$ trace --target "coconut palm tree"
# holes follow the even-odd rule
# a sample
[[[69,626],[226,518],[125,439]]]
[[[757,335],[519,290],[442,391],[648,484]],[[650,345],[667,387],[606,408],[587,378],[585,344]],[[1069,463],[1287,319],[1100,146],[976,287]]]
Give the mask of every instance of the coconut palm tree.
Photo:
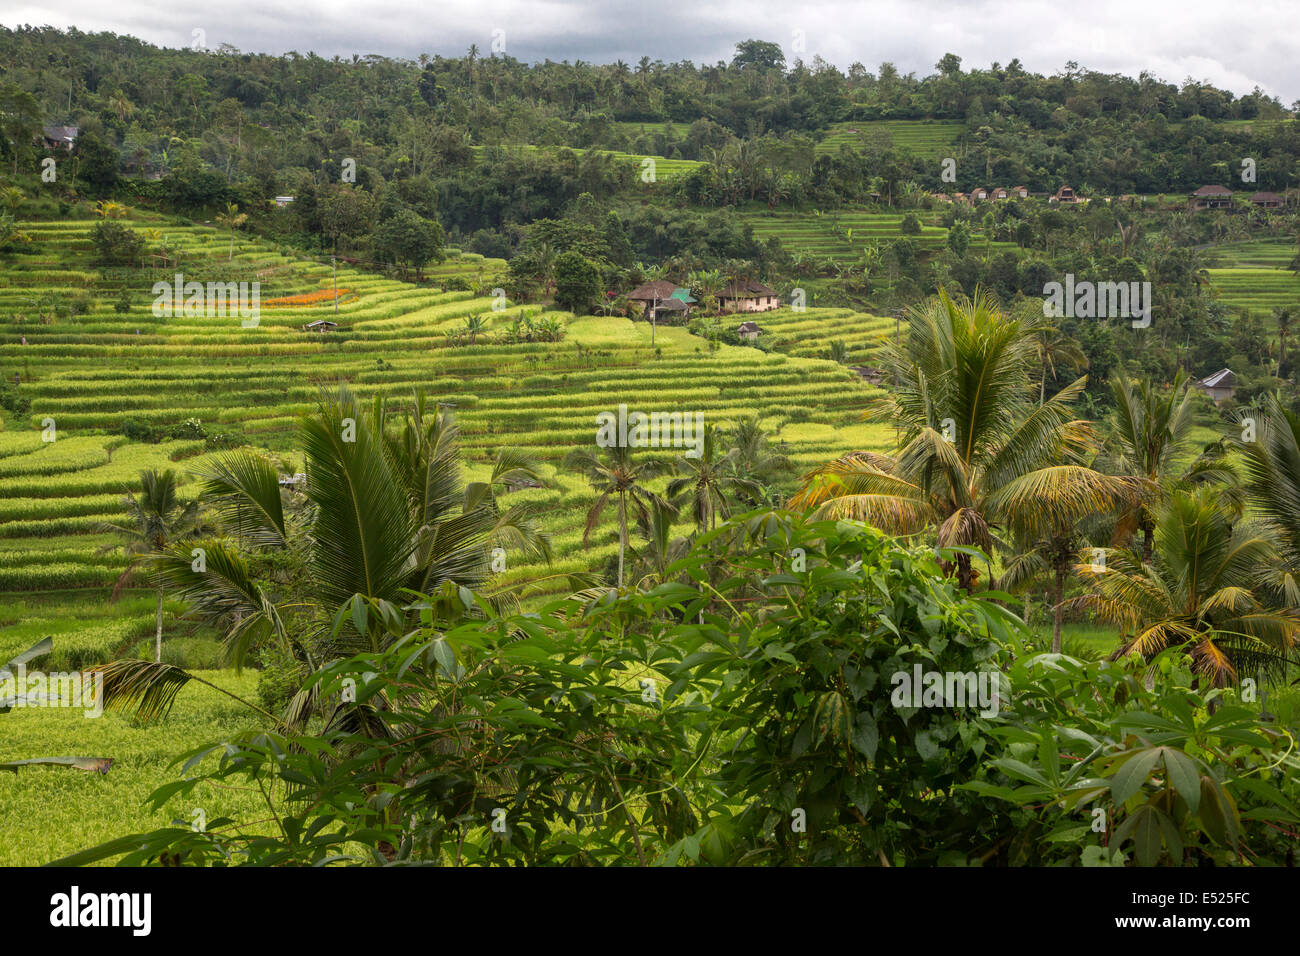
[[[742,493],[755,497],[762,493],[759,483],[739,474],[731,467],[736,456],[735,448],[722,453],[719,446],[724,439],[716,425],[705,425],[700,455],[696,457],[679,456],[676,466],[682,475],[669,481],[666,491],[667,498],[677,508],[688,506],[700,532],[714,530],[718,514],[728,518],[731,509],[727,496]]]
[[[1285,367],[1287,360],[1287,342],[1291,334],[1291,324],[1293,317],[1293,310],[1290,306],[1274,309],[1274,318],[1277,326],[1279,347],[1279,368]]]
[[[1191,654],[1194,670],[1219,688],[1237,680],[1237,674],[1260,672],[1275,678],[1285,675],[1287,665],[1297,662],[1295,651],[1300,632],[1300,619],[1294,611],[1271,608],[1256,590],[1278,555],[1265,536],[1240,519],[1237,509],[1210,486],[1172,494],[1158,510],[1153,558],[1148,564],[1126,549],[1106,549],[1104,561],[1080,565],[1078,571],[1095,590],[1074,600],[1119,627],[1126,640],[1113,657],[1136,653],[1149,658],[1171,647],[1183,647]]]
[[[238,212],[238,204],[228,203],[225,214],[218,213],[216,217],[217,222],[230,230],[230,243],[228,261],[233,261],[233,245],[235,238],[235,230],[244,224],[248,219],[248,214]]]
[[[625,445],[606,447],[602,456],[586,448],[575,449],[564,458],[563,468],[582,475],[591,485],[597,496],[587,515],[582,545],[587,545],[605,509],[611,501],[616,501],[619,539],[617,586],[622,588],[628,539],[629,517],[641,520],[657,496],[645,488],[645,483],[666,471],[666,463],[655,460],[635,461],[631,448]]]
[[[1081,378],[1038,405],[1034,402],[1038,331],[1031,320],[1008,316],[985,294],[955,301],[944,292],[910,315],[906,341],[882,347],[886,378],[899,384],[869,409],[868,418],[900,426],[899,447],[894,457],[867,451],[852,452],[809,473],[791,504],[816,509],[820,515],[865,520],[893,533],[910,534],[936,527],[939,546],[965,548],[954,556],[958,585],[970,591],[977,577],[969,548],[1010,550],[1001,533],[1064,526],[1111,506],[1117,491],[1114,481],[1083,463],[1094,442],[1090,424],[1074,417],[1070,403],[1082,393],[1087,378]]]
[[[225,454],[203,472],[204,490],[220,518],[226,535],[202,538],[165,551],[153,560],[162,583],[188,602],[197,616],[224,631],[228,656],[238,667],[255,641],[273,641],[311,672],[339,655],[380,649],[418,623],[420,608],[411,606],[410,593],[431,594],[461,587],[480,588],[488,578],[491,547],[515,548],[531,557],[550,560],[549,540],[536,526],[532,507],[502,507],[496,488],[522,478],[541,483],[533,462],[516,452],[501,452],[488,482],[462,482],[457,428],[448,410],[431,411],[420,393],[394,430],[389,428],[387,410],[378,399],[368,412],[345,388],[335,398],[323,400],[316,413],[299,420],[299,437],[305,453],[305,495],[283,491],[277,469],[268,458],[246,450]],[[144,688],[133,695],[154,707],[190,679],[180,668],[154,669],[130,661],[106,675],[106,695],[119,696],[124,685]],[[314,689],[296,695],[285,719],[298,724],[317,708]],[[369,618],[358,611],[363,605],[377,609]]]
[[[1278,550],[1278,559],[1271,576],[1280,600],[1293,607],[1300,607],[1300,417],[1282,407],[1274,395],[1265,395],[1261,414],[1252,416],[1253,432],[1243,431],[1233,442],[1240,455],[1247,498],[1262,524],[1269,532]]]
[[[1120,476],[1103,476],[1095,482],[1095,492],[1105,503],[1103,510],[1094,515],[1057,514],[1044,521],[1032,514],[1016,516],[1009,521],[1014,535],[1013,555],[1006,560],[1003,572],[998,580],[998,588],[1012,593],[1035,582],[1044,581],[1050,593],[1053,618],[1052,653],[1060,653],[1062,643],[1066,585],[1075,575],[1081,552],[1097,551],[1088,544],[1105,533],[1104,514],[1135,507],[1149,494],[1146,483],[1140,479]]]
[[[16,218],[18,209],[25,200],[25,194],[23,190],[16,186],[7,186],[0,189],[0,200],[8,209],[10,216]]]
[[[127,567],[117,581],[111,597],[116,601],[137,570],[148,565],[166,551],[173,543],[195,538],[204,530],[200,518],[201,503],[198,497],[186,503],[178,497],[177,475],[169,469],[162,472],[147,470],[140,472],[141,486],[140,497],[128,492],[124,502],[127,508],[127,519],[123,524],[104,523],[99,530],[124,536],[127,540],[122,546],[130,559]],[[155,587],[156,606],[155,661],[161,662],[164,590],[160,581]],[[115,549],[116,545],[110,545],[105,550]]]
[[[758,494],[751,496],[745,488],[738,488],[738,495],[747,505],[758,506],[768,497],[767,487],[790,474],[792,467],[791,460],[783,453],[784,442],[774,450],[757,414],[737,420],[727,436],[731,446],[730,467],[737,474],[748,478],[759,486]]]
[[[629,544],[630,562],[628,577],[638,587],[653,587],[668,580],[668,567],[686,555],[690,549],[691,536],[673,537],[674,524],[680,512],[669,502],[657,496],[651,499],[644,512],[638,516],[636,530],[645,543],[641,546]]]
[[[1075,340],[1056,327],[1044,322],[1038,326],[1037,338],[1039,360],[1042,364],[1039,392],[1039,402],[1045,401],[1046,380],[1050,375],[1055,382],[1058,365],[1078,371],[1085,371],[1088,367],[1088,358]]]
[[[1194,397],[1186,371],[1179,369],[1171,388],[1164,392],[1145,379],[1133,384],[1120,374],[1111,379],[1111,390],[1115,400],[1111,437],[1115,472],[1144,479],[1155,494],[1121,515],[1117,530],[1119,536],[1139,530],[1143,538],[1142,552],[1144,560],[1151,560],[1154,541],[1154,503],[1159,501],[1162,494],[1184,479],[1195,482],[1229,477],[1225,466],[1207,461],[1199,461],[1180,467],[1189,453],[1191,427],[1194,423],[1192,402]]]

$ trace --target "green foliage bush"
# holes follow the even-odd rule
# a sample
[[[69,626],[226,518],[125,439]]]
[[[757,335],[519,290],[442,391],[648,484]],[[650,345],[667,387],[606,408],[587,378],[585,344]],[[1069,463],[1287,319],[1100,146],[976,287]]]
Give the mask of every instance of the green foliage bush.
[[[189,776],[156,791],[158,804],[208,781],[227,784],[274,775],[293,785],[272,788],[283,834],[259,836],[214,820],[203,834],[179,827],[128,837],[72,858],[80,863],[124,854],[123,864],[155,863],[164,851],[184,863],[307,863],[347,857],[357,862],[468,864],[632,864],[1085,865],[1274,863],[1293,851],[1295,839],[1269,823],[1296,823],[1295,759],[1285,738],[1215,691],[1195,690],[1182,662],[1166,656],[1156,690],[1147,690],[1135,666],[1026,652],[1018,620],[990,594],[959,594],[931,551],[911,551],[858,523],[812,523],[784,513],[755,513],[705,536],[656,588],[556,603],[537,613],[496,618],[469,592],[448,587],[425,599],[425,625],[406,635],[384,630],[396,617],[371,602],[352,602],[353,621],[362,632],[386,633],[387,648],[329,666],[314,682],[339,708],[320,734],[257,733],[192,752]],[[891,690],[917,666],[928,672],[987,673],[997,678],[997,706],[917,705]],[[287,686],[273,661],[261,679],[266,704],[282,699]],[[734,561],[725,581],[711,574],[712,558],[729,544]]]
[[[97,253],[97,260],[100,264],[110,266],[127,266],[137,264],[145,248],[145,238],[135,231],[113,220],[106,220],[99,223],[92,232],[92,240]]]

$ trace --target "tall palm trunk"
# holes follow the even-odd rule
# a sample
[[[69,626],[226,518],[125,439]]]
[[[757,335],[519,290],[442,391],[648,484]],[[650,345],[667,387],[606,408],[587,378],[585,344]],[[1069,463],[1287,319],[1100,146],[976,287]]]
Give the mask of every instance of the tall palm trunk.
[[[620,530],[617,582],[617,586],[621,589],[623,584],[625,553],[627,538],[626,492],[620,492],[619,515],[619,532]]]
[[[974,578],[972,562],[969,554],[959,552],[956,556],[958,587],[970,594],[974,589]]]
[[[1065,575],[1064,570],[1058,568],[1055,576],[1054,595],[1054,619],[1052,649],[1052,653],[1061,653],[1062,643],[1063,601],[1064,579]]]
[[[157,592],[156,603],[156,662],[161,663],[162,640],[163,628],[163,592],[160,588]]]

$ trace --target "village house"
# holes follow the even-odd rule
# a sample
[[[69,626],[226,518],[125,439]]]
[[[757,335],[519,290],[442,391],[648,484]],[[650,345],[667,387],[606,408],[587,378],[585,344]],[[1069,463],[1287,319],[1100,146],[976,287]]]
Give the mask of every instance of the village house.
[[[1266,191],[1253,193],[1249,198],[1249,202],[1257,208],[1270,209],[1279,209],[1285,207],[1285,201],[1283,197],[1275,193]]]
[[[52,125],[43,127],[41,140],[47,148],[55,149],[59,148],[71,151],[74,147],[79,128],[75,126],[58,126]]]
[[[1074,191],[1071,186],[1063,185],[1048,199],[1048,203],[1071,204],[1079,204],[1084,202],[1083,198],[1077,195]]]
[[[976,187],[969,195],[970,201],[973,203],[979,201],[983,201],[989,198],[988,190],[982,187]]]
[[[991,192],[991,198],[994,200],[1007,200],[1010,195],[1009,191],[1003,187],[994,187]]]
[[[749,342],[755,342],[763,330],[754,321],[745,321],[737,327],[736,332],[739,337]]]
[[[1015,198],[1024,199],[1028,198],[1029,194],[1029,190],[1024,185],[1018,185],[1012,188],[1011,193]]]
[[[338,328],[338,324],[329,320],[319,319],[302,326],[303,331],[322,333],[332,332]]]
[[[283,208],[293,203],[295,200],[295,196],[277,196],[273,198],[277,208]]]
[[[1196,387],[1200,389],[1208,395],[1218,404],[1225,400],[1233,397],[1237,379],[1234,373],[1227,367],[1213,374],[1194,383]]]
[[[752,312],[773,310],[780,307],[780,298],[777,292],[764,284],[753,280],[745,279],[730,283],[719,295],[720,310],[732,312]]]
[[[663,318],[685,318],[689,316],[690,306],[696,302],[689,290],[678,286],[674,283],[666,280],[657,280],[642,285],[628,293],[627,300],[642,303],[644,319],[657,321]]]
[[[1188,208],[1192,210],[1215,209],[1231,209],[1233,202],[1233,192],[1225,187],[1217,185],[1204,185],[1193,192],[1188,203]]]

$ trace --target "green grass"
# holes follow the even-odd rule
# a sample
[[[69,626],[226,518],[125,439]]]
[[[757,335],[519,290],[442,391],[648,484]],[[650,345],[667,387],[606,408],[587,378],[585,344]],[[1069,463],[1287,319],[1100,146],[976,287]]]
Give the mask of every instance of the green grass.
[[[113,758],[113,764],[106,774],[56,767],[31,767],[0,775],[0,866],[35,866],[111,839],[181,821],[185,825],[195,825],[198,810],[211,822],[224,815],[257,820],[262,795],[247,790],[200,784],[191,795],[173,798],[157,811],[144,804],[153,789],[180,778],[180,768],[171,766],[174,756],[260,726],[258,714],[208,687],[194,683],[182,691],[169,718],[153,724],[138,723],[119,713],[107,712],[96,718],[72,708],[23,708],[0,715],[0,760],[69,755]],[[257,674],[249,670],[239,677],[229,670],[200,672],[199,676],[243,697],[255,699]]]

